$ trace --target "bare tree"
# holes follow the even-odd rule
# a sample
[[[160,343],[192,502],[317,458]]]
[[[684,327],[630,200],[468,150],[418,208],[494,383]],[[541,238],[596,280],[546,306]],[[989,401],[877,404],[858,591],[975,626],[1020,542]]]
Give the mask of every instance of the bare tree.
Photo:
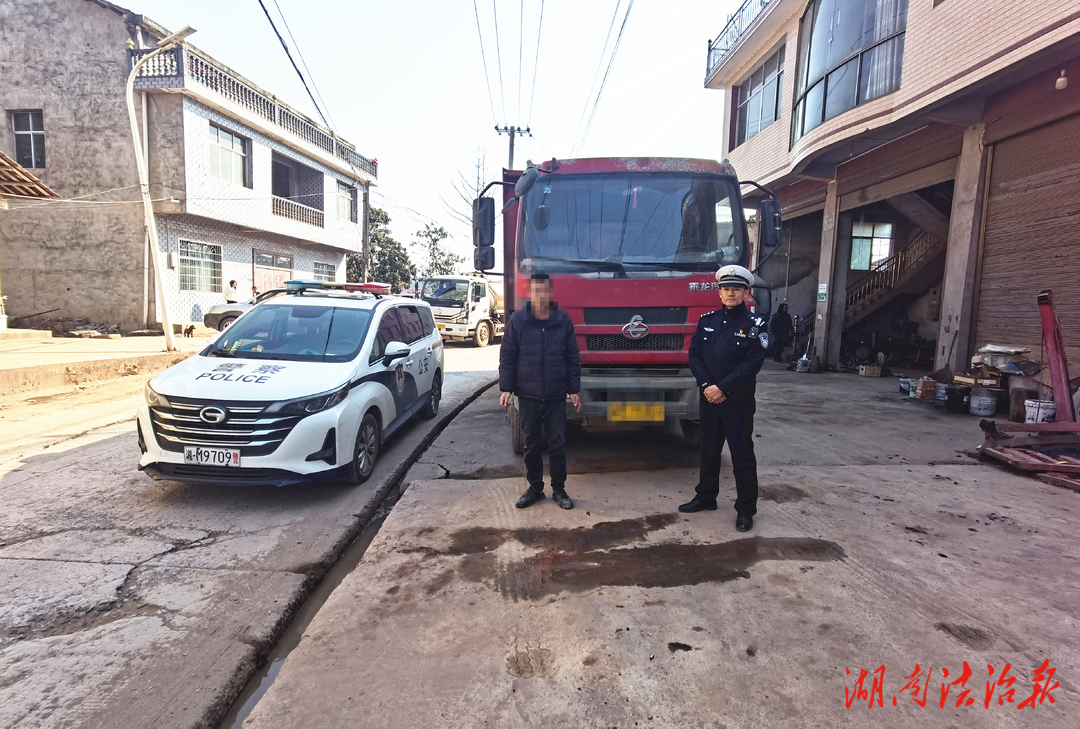
[[[476,149],[472,162],[466,167],[459,167],[451,177],[451,185],[454,191],[449,200],[442,196],[443,203],[448,215],[471,230],[472,223],[473,201],[480,196],[480,192],[491,181],[486,159],[486,150],[481,146]]]

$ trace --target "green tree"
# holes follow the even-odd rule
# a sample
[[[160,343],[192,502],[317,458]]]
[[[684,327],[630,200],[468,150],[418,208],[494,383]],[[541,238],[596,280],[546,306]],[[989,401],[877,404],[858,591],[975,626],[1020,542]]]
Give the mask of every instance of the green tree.
[[[437,275],[449,275],[455,273],[455,268],[466,260],[462,257],[455,255],[441,243],[450,236],[444,228],[427,223],[424,228],[415,234],[416,238],[415,245],[420,248],[422,260],[422,277]]]
[[[384,210],[372,207],[369,211],[369,237],[372,262],[369,280],[390,284],[395,293],[410,287],[417,273],[415,264],[411,260],[405,246],[393,238],[389,228],[391,219]],[[347,254],[347,280],[351,282],[360,282],[362,277],[362,254]]]

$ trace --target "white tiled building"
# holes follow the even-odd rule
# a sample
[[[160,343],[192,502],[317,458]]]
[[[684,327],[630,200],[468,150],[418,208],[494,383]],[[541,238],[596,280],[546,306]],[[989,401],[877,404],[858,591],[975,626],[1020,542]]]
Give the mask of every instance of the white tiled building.
[[[235,279],[241,299],[294,277],[344,281],[346,253],[363,251],[368,187],[376,182],[377,164],[357,153],[354,146],[198,50],[186,44],[147,62],[136,81],[135,102],[146,150],[158,231],[166,302],[174,325],[200,321],[207,307],[223,301],[223,288]],[[13,316],[58,308],[57,316],[82,316],[132,329],[160,321],[139,204],[136,171],[125,97],[125,82],[132,65],[169,32],[147,19],[103,0],[10,0],[9,19],[0,30],[0,71],[19,82],[0,86],[0,106],[9,117],[0,136],[3,148],[23,152],[35,174],[66,198],[118,202],[114,205],[65,204],[15,212],[0,253]],[[35,148],[28,150],[21,128],[31,124]],[[41,15],[43,4],[61,12]],[[61,36],[71,41],[60,46],[51,40]],[[35,67],[27,68],[27,55],[34,55]],[[94,70],[92,74],[70,73],[70,69]]]

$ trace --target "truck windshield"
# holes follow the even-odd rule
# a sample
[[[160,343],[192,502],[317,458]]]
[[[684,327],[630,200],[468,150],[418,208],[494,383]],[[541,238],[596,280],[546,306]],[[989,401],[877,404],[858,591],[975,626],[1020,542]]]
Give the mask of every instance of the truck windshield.
[[[743,227],[734,181],[720,175],[661,173],[611,173],[592,175],[543,175],[523,200],[519,262],[528,258],[536,271],[610,271],[620,274],[646,275],[669,269],[685,271],[715,271],[720,264],[745,264],[747,258]]]
[[[361,346],[372,314],[369,310],[315,305],[265,304],[258,306],[227,329],[202,353],[207,356],[252,359],[272,359],[296,361],[345,362],[353,360]]]
[[[460,308],[464,306],[468,296],[469,280],[454,280],[438,279],[422,281],[421,298],[432,306],[441,307],[451,307]]]

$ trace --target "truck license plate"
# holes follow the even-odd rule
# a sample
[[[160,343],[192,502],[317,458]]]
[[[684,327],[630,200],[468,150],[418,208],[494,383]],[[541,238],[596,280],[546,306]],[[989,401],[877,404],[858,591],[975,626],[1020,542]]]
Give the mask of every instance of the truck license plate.
[[[211,448],[184,446],[184,464],[236,467],[240,467],[240,449]]]
[[[633,402],[608,404],[608,420],[615,422],[662,422],[665,418],[665,409],[663,403]]]

